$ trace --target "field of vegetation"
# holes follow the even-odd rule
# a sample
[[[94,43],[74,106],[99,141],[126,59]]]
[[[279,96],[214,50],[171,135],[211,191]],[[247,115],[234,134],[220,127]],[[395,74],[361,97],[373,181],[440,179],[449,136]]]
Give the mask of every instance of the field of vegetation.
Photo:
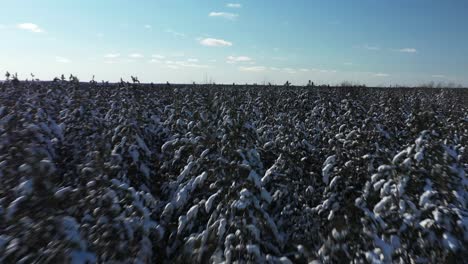
[[[0,263],[247,263],[461,263],[468,258],[468,183],[466,174],[468,170],[468,89],[431,89],[214,85],[155,85],[132,83],[81,83],[73,79],[48,82],[10,80],[0,83]]]

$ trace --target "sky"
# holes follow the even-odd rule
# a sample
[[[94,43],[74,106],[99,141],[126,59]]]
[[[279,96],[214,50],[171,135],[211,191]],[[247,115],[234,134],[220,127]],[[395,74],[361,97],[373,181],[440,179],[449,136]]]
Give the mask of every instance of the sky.
[[[43,80],[50,80],[57,76],[74,74],[82,81],[90,80],[94,74],[96,80],[116,81],[136,76],[143,82],[202,83],[206,82],[227,83],[268,83],[281,84],[288,80],[298,86],[311,80],[318,84],[338,84],[344,81],[369,85],[417,85],[430,82],[468,85],[468,1],[464,0],[266,0],[221,1],[213,0],[40,0],[0,0],[0,72],[17,72],[21,79],[31,78],[30,73]]]

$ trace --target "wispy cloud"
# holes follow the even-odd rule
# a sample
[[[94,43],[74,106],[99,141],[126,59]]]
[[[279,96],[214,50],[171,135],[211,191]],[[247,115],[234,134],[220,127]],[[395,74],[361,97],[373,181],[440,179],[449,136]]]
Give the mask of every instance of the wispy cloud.
[[[162,63],[162,61],[161,60],[156,58],[151,58],[153,59],[149,60],[149,63]]]
[[[166,29],[165,32],[171,34],[176,37],[184,37],[187,36],[183,33],[175,31],[171,29]]]
[[[228,47],[233,45],[232,42],[227,41],[222,39],[206,38],[200,40],[200,44],[204,46],[215,47]]]
[[[114,59],[119,57],[122,56],[118,53],[111,53],[104,55],[104,58],[110,59]]]
[[[238,16],[238,14],[231,13],[225,12],[210,12],[209,15],[211,17],[219,17],[224,18],[230,20],[235,20]]]
[[[168,60],[170,61],[165,61],[165,64],[170,68],[174,69],[182,67],[195,68],[209,68],[209,65],[198,64],[193,62],[187,61],[172,61]]]
[[[232,8],[240,8],[243,6],[239,3],[229,3],[225,5],[227,6],[225,7]]]
[[[372,46],[367,44],[365,46],[364,44],[364,49],[375,51],[381,50],[380,49],[380,47],[376,46]]]
[[[377,77],[389,77],[390,75],[386,73],[375,73],[374,76]]]
[[[446,76],[445,75],[435,74],[437,75],[433,75],[430,77],[435,78],[446,78]]]
[[[194,58],[191,58],[187,59],[187,62],[190,62],[194,63],[200,61],[198,59]]]
[[[16,26],[18,29],[25,30],[35,33],[40,33],[44,32],[44,30],[36,24],[30,23],[20,23],[22,24],[17,24]]]
[[[289,67],[281,69],[286,73],[293,74],[297,73],[297,71],[295,69],[291,68],[287,68]]]
[[[56,56],[55,58],[56,62],[61,63],[71,63],[71,60],[67,58],[59,56]]]
[[[137,59],[145,57],[141,54],[139,53],[131,53],[133,54],[129,54],[129,57],[133,59]]]
[[[285,61],[289,59],[287,57],[275,56],[276,57],[272,57],[272,60],[281,61]]]
[[[263,66],[252,66],[248,67],[243,66],[239,67],[240,72],[241,71],[248,72],[262,72],[266,70],[267,68]]]
[[[158,54],[154,54],[150,56],[153,58],[158,59],[163,59],[166,57],[163,55]]]
[[[184,57],[185,55],[185,53],[183,52],[174,52],[170,54],[170,56],[175,57]]]
[[[405,53],[417,53],[417,49],[413,48],[401,48],[403,49],[398,49],[397,51]]]
[[[250,62],[253,60],[249,57],[245,56],[229,56],[225,59],[227,60],[226,62],[231,64],[241,62]]]
[[[148,30],[152,29],[152,26],[148,24],[145,24],[144,27],[146,29],[150,29]]]
[[[354,64],[351,62],[344,62],[343,65],[347,66],[351,66]]]

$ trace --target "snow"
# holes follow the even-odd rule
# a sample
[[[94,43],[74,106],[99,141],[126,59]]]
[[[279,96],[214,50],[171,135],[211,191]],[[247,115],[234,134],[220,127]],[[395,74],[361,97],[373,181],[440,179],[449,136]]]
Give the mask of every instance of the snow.
[[[70,258],[70,263],[73,264],[80,264],[95,263],[97,262],[97,258],[96,254],[90,252],[79,250],[73,250],[70,254],[71,260]]]
[[[390,203],[392,198],[389,196],[385,196],[387,197],[383,197],[375,206],[373,210],[373,212],[377,215],[381,213],[385,210],[386,205]]]
[[[424,156],[422,151],[417,152],[414,156],[414,158],[418,163],[422,161],[424,157]]]
[[[187,221],[190,221],[195,218],[198,213],[199,205],[197,204],[193,206],[192,206],[187,213]]]
[[[249,243],[246,247],[248,253],[254,255],[258,261],[261,257],[260,250],[258,246],[256,245],[250,244]]]
[[[384,173],[384,172],[392,170],[394,167],[390,165],[383,165],[379,166],[377,170],[378,170],[379,173]]]
[[[258,174],[253,170],[251,170],[248,177],[249,177],[249,178],[255,185],[258,189],[260,189],[262,185],[261,179],[260,178]]]
[[[8,207],[7,206],[5,218],[8,220],[12,220],[11,219],[18,209],[18,206],[25,201],[26,201],[26,196],[22,195],[24,196],[21,196],[12,201]]]
[[[341,94],[334,88],[302,89],[265,88],[196,86],[150,87],[121,83],[117,86],[101,84],[98,90],[87,84],[71,85],[67,82],[49,83],[24,83],[19,90],[4,82],[0,86],[5,96],[0,98],[0,107],[7,107],[0,121],[0,171],[0,218],[5,222],[0,237],[0,262],[17,261],[33,262],[53,256],[62,256],[65,262],[83,263],[120,262],[145,263],[158,262],[225,263],[315,263],[352,262],[356,263],[443,262],[448,255],[461,261],[468,239],[466,155],[465,140],[468,134],[460,115],[468,111],[450,91],[418,91],[401,96],[385,89],[362,90],[356,98],[352,92]],[[42,250],[29,255],[27,238],[38,230],[45,233]],[[421,126],[431,126],[431,131],[421,131],[413,124],[428,113],[436,122]],[[43,203],[41,196],[51,194],[54,201]],[[44,214],[54,216],[53,221],[44,221]],[[414,112],[417,100],[420,113]]]
[[[288,258],[284,256],[279,259],[279,263],[286,264],[293,264],[293,262]]]
[[[382,179],[378,181],[379,182],[374,183],[373,187],[376,191],[381,189],[381,188],[386,181],[385,179]]]
[[[203,173],[196,177],[194,181],[193,180],[192,189],[193,190],[204,184],[204,182],[206,179],[208,175],[207,172],[203,172]]]
[[[219,224],[217,231],[217,236],[219,237],[223,237],[224,233],[225,233],[226,229],[227,222],[225,218],[221,218],[223,219],[220,219]],[[226,236],[226,240],[228,239]]]
[[[203,151],[200,156],[202,159],[204,158],[209,154],[210,150],[211,149],[207,149]]]
[[[218,194],[218,192],[214,194],[209,197],[205,203],[205,210],[208,214],[210,212],[214,201],[216,198]]]
[[[393,164],[396,164],[397,163],[407,155],[407,150],[404,150],[395,155],[392,161]]]
[[[180,174],[177,179],[177,183],[178,181],[179,183],[183,181],[187,175],[191,172],[193,165],[194,167],[194,162],[190,162],[184,167],[183,171]]]
[[[24,181],[18,185],[17,190],[18,193],[23,196],[27,196],[31,194],[33,190],[33,184],[32,180],[26,180]]]
[[[247,225],[247,228],[252,236],[254,237],[255,241],[260,241],[260,231],[255,225],[249,224],[251,225]]]
[[[453,236],[449,233],[448,232],[444,232],[443,235],[443,245],[448,249],[454,252],[456,252],[459,248],[459,244],[460,242]]]
[[[271,203],[273,199],[270,194],[266,189],[262,187],[261,192],[261,196],[264,201],[265,201],[269,204]]]
[[[30,165],[26,164],[23,164],[19,166],[18,171],[20,172],[31,173],[32,171],[32,167]]]
[[[431,204],[430,200],[432,196],[436,194],[436,192],[431,190],[426,190],[421,196],[419,201],[419,205],[425,208],[431,205]]]
[[[60,199],[65,197],[64,196],[66,195],[72,191],[72,188],[69,186],[65,187],[58,188],[60,189],[56,191],[54,195],[55,197]]]
[[[141,165],[140,163],[140,171],[143,175],[144,177],[149,178],[150,174],[150,170],[146,165],[142,163]]]
[[[322,179],[324,184],[328,185],[329,181],[330,173],[333,168],[334,164],[326,164],[323,169],[322,172]]]
[[[187,217],[184,215],[183,215],[179,217],[178,222],[177,234],[182,234],[183,231],[187,223]]]

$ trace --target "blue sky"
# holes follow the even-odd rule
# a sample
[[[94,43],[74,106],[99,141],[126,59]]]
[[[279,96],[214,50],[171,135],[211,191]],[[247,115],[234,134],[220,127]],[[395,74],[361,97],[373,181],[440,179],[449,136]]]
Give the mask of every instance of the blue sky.
[[[94,74],[97,80],[115,81],[135,75],[145,82],[203,82],[208,79],[220,83],[261,83],[265,82],[282,83],[288,80],[295,84],[304,84],[310,79],[318,83],[339,83],[347,81],[376,85],[402,84],[413,85],[430,82],[451,82],[468,85],[468,2],[464,0],[325,0],[298,0],[294,1],[274,0],[212,1],[206,0],[98,0],[20,0],[0,0],[2,15],[0,19],[0,71],[18,72],[20,78],[27,78],[31,72],[41,79],[50,79],[63,73],[77,75],[82,80],[89,80]]]

